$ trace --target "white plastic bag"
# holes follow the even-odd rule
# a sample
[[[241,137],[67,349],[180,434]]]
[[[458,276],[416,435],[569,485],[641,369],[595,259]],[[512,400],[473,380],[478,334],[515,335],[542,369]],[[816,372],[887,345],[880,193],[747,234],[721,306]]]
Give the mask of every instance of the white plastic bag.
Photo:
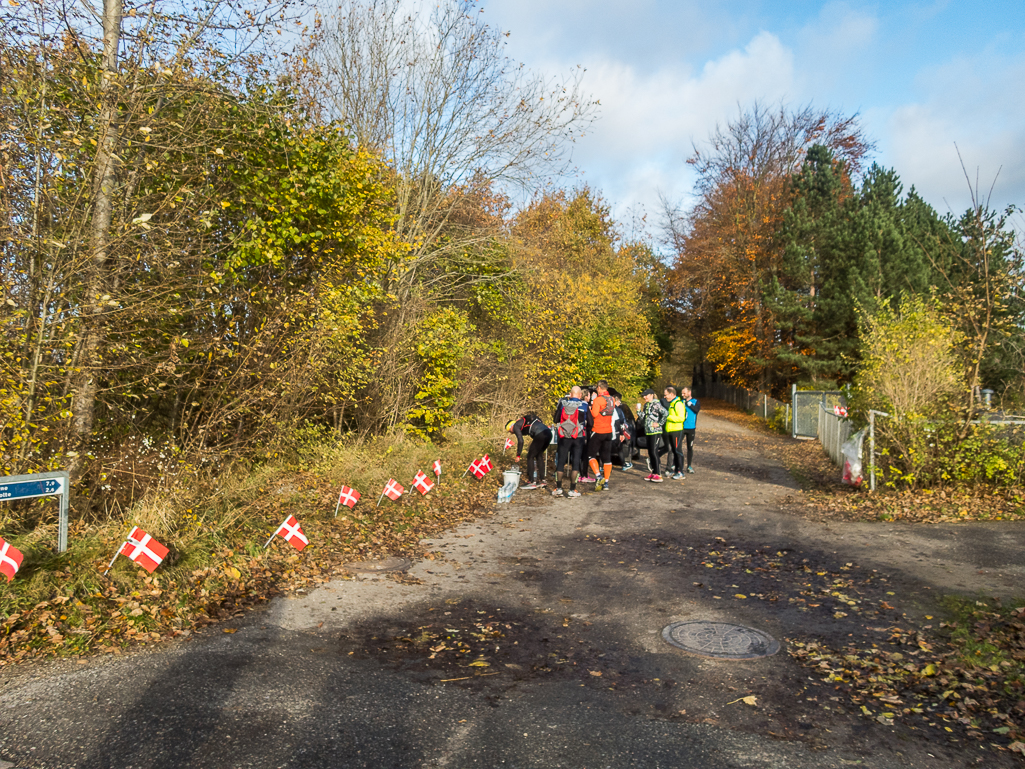
[[[855,433],[842,445],[841,450],[844,457],[843,482],[856,487],[860,486],[863,481],[862,468],[862,447],[866,429],[862,429]]]

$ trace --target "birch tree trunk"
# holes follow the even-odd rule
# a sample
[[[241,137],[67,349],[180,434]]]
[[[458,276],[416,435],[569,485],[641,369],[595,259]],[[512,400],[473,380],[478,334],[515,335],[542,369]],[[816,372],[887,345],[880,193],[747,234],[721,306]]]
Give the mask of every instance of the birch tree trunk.
[[[100,84],[101,104],[96,160],[93,172],[92,207],[90,226],[90,255],[85,278],[84,314],[79,349],[79,364],[74,383],[72,440],[79,455],[74,457],[69,468],[73,476],[78,475],[82,465],[81,451],[86,447],[92,435],[97,401],[99,360],[104,337],[104,313],[111,228],[114,205],[118,132],[119,51],[123,8],[123,0],[104,0],[103,27],[104,31],[102,69]]]

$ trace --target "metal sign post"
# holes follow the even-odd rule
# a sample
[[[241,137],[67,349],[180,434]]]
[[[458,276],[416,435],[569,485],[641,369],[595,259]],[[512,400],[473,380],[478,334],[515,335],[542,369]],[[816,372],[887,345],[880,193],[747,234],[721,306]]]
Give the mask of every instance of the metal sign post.
[[[66,470],[44,473],[20,475],[0,478],[0,502],[49,496],[60,496],[58,541],[58,554],[67,551],[68,541],[69,509],[69,475]]]

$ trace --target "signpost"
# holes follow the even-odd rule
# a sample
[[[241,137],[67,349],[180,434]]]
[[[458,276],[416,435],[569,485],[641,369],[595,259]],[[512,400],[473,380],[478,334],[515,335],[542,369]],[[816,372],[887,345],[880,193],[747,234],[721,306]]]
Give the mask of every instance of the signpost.
[[[58,552],[63,554],[67,549],[69,510],[69,475],[66,470],[46,473],[20,475],[0,478],[0,501],[9,501],[59,495],[60,499],[58,542]]]

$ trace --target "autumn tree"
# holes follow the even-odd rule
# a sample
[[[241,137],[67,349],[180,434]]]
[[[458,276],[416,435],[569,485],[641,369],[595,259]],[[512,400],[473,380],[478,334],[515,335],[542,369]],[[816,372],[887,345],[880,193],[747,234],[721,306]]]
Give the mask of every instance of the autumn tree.
[[[690,332],[698,338],[701,351],[722,365],[734,360],[740,365],[728,367],[730,375],[750,386],[765,386],[766,361],[773,359],[776,321],[763,299],[764,276],[781,270],[781,249],[776,235],[792,200],[791,177],[800,170],[810,148],[818,144],[828,148],[849,174],[856,173],[872,144],[863,136],[856,116],[847,117],[807,107],[792,111],[782,106],[774,111],[757,104],[714,132],[705,147],[696,147],[689,161],[698,173],[698,203],[686,214],[667,205],[667,233],[676,253],[673,281],[689,316]]]
[[[319,67],[320,81],[313,89],[327,113],[350,126],[358,144],[387,158],[396,171],[396,232],[412,249],[383,273],[381,286],[389,305],[381,308],[376,345],[382,354],[376,401],[366,416],[375,427],[394,425],[408,413],[423,360],[410,344],[438,305],[461,300],[467,286],[508,277],[494,258],[501,219],[466,221],[460,212],[474,206],[475,195],[505,195],[562,172],[568,165],[570,145],[592,121],[595,104],[581,92],[582,69],[558,79],[530,72],[504,55],[504,35],[484,22],[474,0],[444,0],[418,14],[398,0],[343,0],[336,8],[327,11],[306,55]]]

